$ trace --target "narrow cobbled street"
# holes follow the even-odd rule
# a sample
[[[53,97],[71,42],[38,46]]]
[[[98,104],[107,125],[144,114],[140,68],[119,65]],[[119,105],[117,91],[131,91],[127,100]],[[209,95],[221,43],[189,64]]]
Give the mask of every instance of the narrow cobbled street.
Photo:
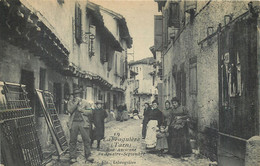
[[[170,166],[260,166],[260,0],[105,0],[0,0],[0,166]]]
[[[97,166],[121,165],[138,166],[156,166],[160,165],[165,166],[209,166],[211,162],[207,159],[199,155],[193,154],[189,157],[185,157],[181,159],[172,158],[171,156],[166,154],[162,157],[158,156],[155,152],[147,152],[145,148],[144,139],[141,139],[141,120],[135,120],[131,119],[123,122],[113,121],[106,123],[105,140],[101,142],[100,150],[96,150],[96,142],[94,142],[92,150],[92,155],[95,160],[94,163],[85,162],[83,155],[83,147],[82,143],[78,143],[78,155],[77,162],[71,165],[74,166],[90,165]],[[70,166],[67,154],[59,161],[55,160],[48,164],[48,166]]]

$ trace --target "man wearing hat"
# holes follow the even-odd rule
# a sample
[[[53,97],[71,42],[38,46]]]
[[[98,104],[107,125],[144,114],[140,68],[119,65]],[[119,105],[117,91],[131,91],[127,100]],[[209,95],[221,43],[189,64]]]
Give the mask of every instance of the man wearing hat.
[[[68,103],[68,111],[70,114],[69,126],[70,132],[70,141],[69,145],[70,157],[70,162],[72,163],[76,162],[76,158],[77,158],[76,154],[77,148],[77,138],[80,131],[84,146],[84,153],[86,160],[87,161],[92,162],[95,160],[89,156],[91,155],[90,148],[90,130],[93,112],[92,114],[92,110],[86,110],[81,98],[79,97],[82,92],[83,91],[79,89],[75,89],[72,95],[75,97],[71,97]]]

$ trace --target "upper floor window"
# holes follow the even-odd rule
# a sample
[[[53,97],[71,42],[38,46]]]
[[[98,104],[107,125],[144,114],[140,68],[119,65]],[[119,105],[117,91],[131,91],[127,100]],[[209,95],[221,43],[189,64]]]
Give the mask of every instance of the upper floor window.
[[[102,95],[101,90],[98,90],[98,100],[102,100],[103,96]]]
[[[82,21],[81,23],[82,17],[82,12],[80,6],[80,5],[81,4],[77,3],[75,5],[75,37],[77,44],[80,44],[82,41],[82,25],[81,27]]]
[[[175,28],[179,28],[180,26],[180,4],[178,2],[176,3],[177,2],[173,3],[170,4],[169,13],[168,12],[169,16],[168,25],[170,26],[174,26]]]
[[[101,41],[100,44],[100,59],[101,63],[104,63],[108,61],[108,57],[107,59],[108,55],[107,56],[108,53],[106,43],[103,41]]]

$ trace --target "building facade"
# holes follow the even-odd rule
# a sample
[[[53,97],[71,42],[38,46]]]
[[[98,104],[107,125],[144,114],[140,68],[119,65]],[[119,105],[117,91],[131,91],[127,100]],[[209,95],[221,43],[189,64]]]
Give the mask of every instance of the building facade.
[[[246,153],[246,141],[254,136],[259,135],[259,93],[257,96],[259,81],[258,70],[256,61],[259,56],[259,43],[257,39],[259,22],[258,12],[259,2],[239,1],[176,1],[172,1],[156,1],[158,4],[158,10],[162,12],[162,15],[155,16],[155,44],[152,52],[156,55],[161,55],[162,65],[162,101],[170,100],[173,97],[178,97],[181,103],[188,111],[191,118],[191,136],[196,142],[201,153],[209,157],[213,160],[217,160],[219,165],[244,165]],[[246,43],[242,45],[242,41]]]
[[[155,62],[153,58],[154,57],[149,57],[137,61],[129,62],[129,71],[132,72],[133,78],[128,80],[129,84],[129,88],[127,92],[129,94],[129,99],[127,99],[128,103],[127,106],[128,106],[130,110],[136,109],[142,113],[144,109],[144,103],[147,103],[146,102],[151,104],[153,100],[157,99],[158,95],[158,91],[156,87],[155,76]]]
[[[124,94],[127,75],[127,49],[131,48],[132,42],[124,17],[119,14],[87,1],[80,1],[74,0],[70,1],[56,0],[50,1],[8,0],[4,0],[0,2],[1,13],[0,32],[1,30],[0,43],[0,80],[6,82],[26,84],[29,99],[37,117],[37,121],[39,129],[39,137],[41,140],[43,148],[51,143],[51,139],[36,97],[33,89],[49,90],[54,96],[54,101],[66,134],[68,135],[67,124],[68,116],[66,113],[66,107],[65,102],[74,89],[83,89],[82,99],[97,101],[101,101],[107,110],[115,109],[120,102],[124,102],[125,98]]]

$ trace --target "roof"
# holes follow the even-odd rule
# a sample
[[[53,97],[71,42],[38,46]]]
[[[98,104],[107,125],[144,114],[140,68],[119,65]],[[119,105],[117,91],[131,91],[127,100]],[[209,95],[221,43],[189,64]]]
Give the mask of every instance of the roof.
[[[87,8],[91,9],[91,10],[95,9],[98,14],[99,19],[101,19],[102,17],[102,22],[103,22],[102,14],[100,13],[100,9],[101,10],[113,16],[114,18],[118,20],[118,22],[120,30],[120,38],[125,39],[126,43],[128,48],[131,48],[133,43],[132,37],[130,35],[125,18],[120,14],[113,11],[105,8],[101,6],[91,2],[88,2]]]
[[[101,28],[101,32],[105,38],[106,38],[108,43],[112,43],[111,44],[116,50],[117,51],[123,51],[123,49],[121,45],[117,39],[115,37],[108,29],[105,25],[104,23],[102,14],[100,12],[100,6],[90,2],[87,5],[87,12],[91,15],[92,15],[96,24]]]
[[[156,60],[152,57],[148,57],[137,61],[129,62],[129,64],[130,66],[138,64],[145,64],[152,65],[155,61]]]

